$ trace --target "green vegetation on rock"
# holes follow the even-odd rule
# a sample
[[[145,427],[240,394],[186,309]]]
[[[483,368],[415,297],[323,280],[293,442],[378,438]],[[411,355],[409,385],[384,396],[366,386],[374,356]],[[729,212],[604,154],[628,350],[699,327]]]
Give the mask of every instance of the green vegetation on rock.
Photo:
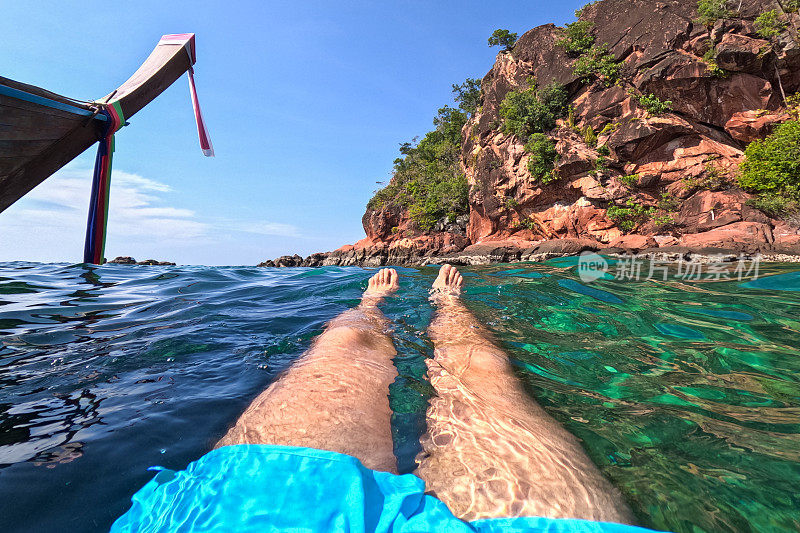
[[[631,231],[641,224],[649,220],[656,210],[654,207],[648,207],[637,203],[632,199],[628,199],[623,206],[612,205],[608,207],[607,212],[608,217],[616,223],[623,231],[627,232]]]
[[[640,94],[631,88],[628,92],[632,99],[636,101],[640,105],[651,115],[659,115],[672,111],[671,105],[673,101],[663,101],[653,94]]]
[[[517,229],[525,229],[534,231],[541,228],[538,222],[532,218],[523,218],[516,222],[511,226]]]
[[[594,169],[588,172],[589,174],[597,176],[602,173],[608,170],[608,158],[604,155],[600,154],[594,161]]]
[[[770,40],[778,36],[786,30],[786,23],[780,20],[780,16],[777,10],[773,9],[760,14],[754,22],[758,35],[766,40]]]
[[[748,200],[748,205],[760,210],[769,216],[779,218],[794,214],[798,212],[798,201],[776,193],[763,193],[752,199]]]
[[[658,203],[658,208],[659,210],[668,212],[672,211],[676,211],[680,208],[680,204],[677,198],[674,197],[672,193],[666,191],[662,193]]]
[[[741,174],[738,179],[739,185],[746,190],[756,193],[757,197],[751,204],[774,216],[795,211],[800,200],[800,120],[790,120],[776,127],[775,131],[765,139],[751,142],[745,149],[745,159],[741,164]]]
[[[533,82],[529,88],[509,92],[501,103],[500,114],[503,119],[503,128],[505,132],[515,135],[526,143],[524,148],[530,155],[527,166],[532,176],[545,185],[559,178],[553,166],[558,157],[553,141],[543,133],[555,127],[557,118],[564,116],[568,99],[566,91],[561,84],[552,83],[540,89]]]
[[[787,107],[786,112],[796,120],[800,120],[800,91],[786,98],[786,105]]]
[[[610,134],[617,130],[619,126],[619,123],[615,122],[611,122],[606,124],[603,128],[600,133],[603,134]]]
[[[453,84],[452,87],[454,95],[454,100],[458,103],[460,108],[465,112],[470,115],[475,113],[481,101],[481,79],[468,78],[461,84]]]
[[[618,178],[622,183],[629,187],[635,187],[638,183],[640,175],[637,173],[633,174],[620,176]]]
[[[771,49],[776,55],[780,53],[782,46],[778,38],[786,29],[786,23],[781,20],[778,11],[773,9],[765,12],[759,15],[754,22],[758,33],[761,37],[769,41]],[[787,96],[784,90],[781,73],[776,62],[774,62],[774,72],[777,79],[779,91],[785,104],[788,106]]]
[[[584,141],[588,146],[593,148],[597,146],[598,138],[594,130],[588,123],[582,133]]]
[[[453,86],[455,100],[459,102],[459,108],[445,106],[439,110],[433,121],[435,129],[427,134],[415,145],[411,143],[402,143],[400,149],[401,156],[394,161],[393,177],[388,185],[375,193],[367,205],[367,209],[380,209],[388,205],[396,205],[408,210],[410,218],[423,230],[429,230],[442,218],[453,219],[457,216],[468,212],[468,181],[460,169],[461,132],[469,117],[475,110],[479,102],[480,86],[478,80],[468,79],[462,84]]]
[[[554,169],[554,165],[558,158],[558,154],[552,140],[542,133],[535,133],[530,136],[528,141],[525,145],[525,150],[531,154],[527,163],[527,167],[533,177],[539,179],[542,184],[547,184],[560,178]]]
[[[605,86],[609,87],[615,84],[619,80],[621,72],[622,66],[609,50],[608,44],[605,43],[601,45],[592,45],[590,49],[578,57],[573,64],[573,74],[587,83],[596,78],[602,80]]]
[[[607,87],[615,84],[619,79],[622,66],[610,51],[607,43],[595,44],[595,37],[591,32],[594,26],[593,22],[586,20],[578,20],[567,24],[562,30],[562,36],[556,41],[556,45],[564,49],[569,56],[576,57],[573,67],[573,74],[587,83],[596,78],[601,79]],[[580,17],[580,9],[575,14]]]
[[[697,22],[706,26],[713,26],[717,20],[729,18],[731,14],[727,7],[727,0],[699,0],[697,4],[698,17]]]
[[[563,86],[556,83],[552,83],[540,89],[534,84],[528,88],[509,92],[502,101],[500,108],[500,115],[503,119],[503,128],[506,133],[514,134],[525,142],[531,134],[544,132],[551,129],[555,126],[556,120],[564,115],[568,96]]]
[[[728,72],[721,68],[718,64],[716,58],[716,51],[712,43],[710,47],[703,56],[703,60],[706,65],[708,71],[711,75],[713,77],[721,78],[727,76]]]
[[[584,20],[576,20],[578,21],[566,24],[561,38],[556,41],[556,44],[561,47],[570,55],[577,56],[589,52],[596,38],[590,33],[594,25],[592,22]]]
[[[728,172],[719,167],[711,161],[707,161],[704,166],[705,172],[702,177],[686,178],[682,181],[685,189],[691,189],[698,188],[698,189],[715,191],[725,189],[730,187]]]
[[[651,219],[656,226],[660,229],[664,229],[665,227],[673,225],[675,222],[675,218],[672,214],[666,213],[660,214],[654,214]]]
[[[632,231],[645,222],[651,221],[658,227],[662,229],[675,223],[673,212],[680,208],[677,199],[668,192],[663,192],[656,206],[646,206],[639,203],[633,198],[628,198],[623,206],[612,205],[607,208],[607,216],[615,222],[621,230],[628,232]],[[632,187],[638,179],[638,174],[622,177],[619,179]]]
[[[490,47],[497,46],[503,46],[506,51],[512,50],[517,40],[517,34],[510,32],[506,29],[496,29],[488,39],[488,44]]]

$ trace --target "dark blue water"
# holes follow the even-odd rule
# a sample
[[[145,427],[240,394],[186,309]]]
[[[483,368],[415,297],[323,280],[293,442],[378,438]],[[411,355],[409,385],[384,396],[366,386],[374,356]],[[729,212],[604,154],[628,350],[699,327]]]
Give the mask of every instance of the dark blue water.
[[[129,505],[131,495],[152,477],[151,464],[178,470],[210,449],[250,401],[306,348],[330,318],[357,304],[371,271],[358,268],[287,269],[54,265],[8,263],[0,265],[0,531],[104,531]],[[465,301],[510,353],[531,395],[579,438],[602,471],[621,489],[644,525],[678,531],[797,531],[800,526],[800,273],[794,265],[769,265],[755,282],[722,281],[713,283],[600,281],[587,285],[577,278],[574,260],[540,264],[467,268]],[[431,389],[424,379],[424,359],[433,352],[424,334],[432,312],[425,296],[436,269],[402,269],[402,296],[389,300],[383,308],[394,324],[400,376],[391,391],[395,448],[402,471],[411,471]]]

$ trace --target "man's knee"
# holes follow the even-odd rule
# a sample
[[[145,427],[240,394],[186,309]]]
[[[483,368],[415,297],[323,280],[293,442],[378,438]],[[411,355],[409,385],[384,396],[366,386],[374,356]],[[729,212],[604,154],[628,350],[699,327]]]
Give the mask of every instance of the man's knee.
[[[367,337],[366,333],[358,328],[350,326],[340,326],[329,329],[326,333],[326,341],[344,345],[350,345],[364,342]]]

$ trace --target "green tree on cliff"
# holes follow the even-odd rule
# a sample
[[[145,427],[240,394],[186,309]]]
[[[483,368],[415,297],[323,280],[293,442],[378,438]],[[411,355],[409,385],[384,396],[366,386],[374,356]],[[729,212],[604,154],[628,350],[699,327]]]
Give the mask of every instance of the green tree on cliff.
[[[778,11],[774,9],[760,14],[755,20],[754,24],[757,30],[758,35],[763,38],[769,40],[775,39],[777,37],[786,29],[786,23],[781,20]]]
[[[578,21],[566,24],[561,38],[556,41],[556,44],[561,47],[571,56],[579,56],[590,51],[595,41],[595,38],[591,31],[595,25],[591,22],[586,20],[576,20]]]
[[[606,87],[612,86],[619,80],[622,69],[622,64],[616,60],[615,55],[610,52],[607,42],[600,45],[594,44],[586,53],[579,56],[573,63],[573,74],[581,78],[585,83],[589,83],[594,79],[600,79]]]
[[[433,124],[437,127],[435,132],[431,132],[426,136],[437,134],[437,138],[441,138],[445,142],[456,144],[460,145],[461,135],[461,131],[468,118],[467,114],[461,110],[446,105],[438,110],[437,115],[433,120]]]
[[[454,95],[454,100],[459,104],[459,108],[466,113],[471,116],[476,112],[481,100],[481,80],[473,78],[467,78],[461,85],[453,84],[452,87]]]
[[[552,140],[542,133],[533,133],[525,145],[525,149],[530,155],[527,165],[527,167],[533,177],[540,180],[542,184],[546,184],[559,178],[559,176],[554,169],[554,165],[558,158],[558,154]]]
[[[509,92],[501,103],[500,110],[500,115],[503,119],[503,130],[515,135],[525,142],[532,133],[544,132],[555,127],[556,119],[564,115],[568,96],[563,86],[557,83],[552,83],[540,89],[535,85],[525,89]]]
[[[497,46],[504,46],[506,51],[512,50],[517,40],[517,34],[509,32],[507,29],[496,29],[488,40],[488,44],[490,47]]]
[[[731,14],[727,7],[727,0],[698,0],[697,6],[698,16],[697,22],[709,27],[713,26],[716,20],[730,18]]]
[[[778,215],[782,212],[795,211],[800,197],[800,121],[792,120],[779,125],[767,139],[754,141],[745,148],[745,159],[741,165],[741,174],[738,180],[741,187],[757,194],[754,205],[772,215]]]
[[[401,156],[394,161],[393,175],[389,185],[377,192],[367,205],[368,209],[379,209],[390,204],[407,209],[410,217],[421,230],[429,230],[443,217],[450,219],[468,212],[468,182],[461,170],[459,160],[461,145],[461,131],[468,119],[468,113],[461,109],[445,106],[440,109],[433,121],[435,129],[429,132],[415,145],[411,143],[402,143],[400,147]]]

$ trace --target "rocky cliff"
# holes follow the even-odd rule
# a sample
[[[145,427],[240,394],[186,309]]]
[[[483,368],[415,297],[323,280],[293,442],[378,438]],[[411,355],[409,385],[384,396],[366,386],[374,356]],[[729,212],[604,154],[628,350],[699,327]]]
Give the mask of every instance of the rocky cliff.
[[[751,206],[751,195],[737,186],[736,177],[746,144],[769,134],[774,125],[790,119],[784,97],[800,89],[800,15],[783,11],[774,1],[747,0],[716,21],[699,22],[696,0],[604,0],[585,6],[578,16],[600,65],[593,73],[575,67],[584,59],[564,45],[566,30],[547,23],[522,35],[511,50],[502,51],[481,83],[480,105],[463,128],[460,165],[469,182],[469,216],[440,220],[432,229],[420,230],[403,206],[390,203],[366,211],[362,221],[367,237],[354,245],[288,264],[405,263],[431,257],[484,256],[501,260],[536,257],[537,251],[569,253],[585,249],[660,250],[724,250],[733,252],[800,253],[800,233],[796,221],[772,217]],[[509,93],[557,83],[568,99],[565,113],[544,134],[556,149],[548,179],[532,174],[531,150],[525,139],[503,128],[503,103]],[[754,22],[761,12],[777,9],[783,22],[777,35],[767,41]],[[603,60],[613,67],[613,76],[602,70]]]

